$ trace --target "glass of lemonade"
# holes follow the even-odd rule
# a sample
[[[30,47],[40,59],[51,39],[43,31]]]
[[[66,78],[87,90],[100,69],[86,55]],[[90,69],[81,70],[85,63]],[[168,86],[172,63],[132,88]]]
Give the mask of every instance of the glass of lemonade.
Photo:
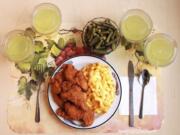
[[[151,36],[146,40],[145,45],[144,51],[145,55],[145,56],[149,62],[151,64],[158,67],[158,66],[161,67],[166,66],[172,63],[176,55],[177,46],[176,41],[172,39],[169,35],[161,33],[158,33]]]
[[[125,37],[125,39],[129,41],[130,42],[140,42],[142,41],[151,33],[153,25],[152,21],[148,14],[143,11],[144,10],[136,9],[130,9],[132,10],[128,10],[122,18],[121,22],[120,23],[121,34]]]
[[[3,51],[5,55],[9,60],[17,63],[20,62],[29,60],[34,55],[33,40],[29,37],[25,35],[24,36],[24,31],[20,30],[14,30],[16,31],[12,31],[8,33],[4,40]]]
[[[45,34],[50,34],[58,30],[61,23],[61,13],[59,9],[56,5],[49,3],[42,3],[35,7],[35,9],[33,13],[33,17],[32,24],[34,28],[38,33]]]

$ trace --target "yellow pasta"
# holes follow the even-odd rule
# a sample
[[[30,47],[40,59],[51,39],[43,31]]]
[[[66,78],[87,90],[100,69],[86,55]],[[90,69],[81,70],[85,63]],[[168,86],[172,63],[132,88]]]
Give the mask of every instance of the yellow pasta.
[[[114,100],[115,96],[115,81],[114,81],[111,73],[106,65],[98,63],[93,63],[95,64],[90,64],[86,66],[82,69],[82,71],[88,81],[89,91],[90,92],[87,97],[87,105],[97,113],[103,113],[107,112],[111,105]]]

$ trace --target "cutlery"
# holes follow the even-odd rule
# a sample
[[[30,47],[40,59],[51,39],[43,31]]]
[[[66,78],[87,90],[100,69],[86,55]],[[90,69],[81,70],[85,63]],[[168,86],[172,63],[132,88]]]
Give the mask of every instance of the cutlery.
[[[39,96],[41,83],[39,83],[38,86],[37,95],[36,100],[36,104],[35,117],[35,122],[38,123],[40,122],[40,111],[39,100]]]
[[[134,115],[133,100],[133,89],[134,75],[134,69],[132,61],[129,61],[128,66],[128,71],[129,85],[129,125],[130,127],[134,127]]]
[[[141,120],[143,117],[143,109],[144,95],[145,86],[147,85],[150,79],[150,75],[148,71],[149,70],[144,69],[141,74],[139,78],[139,81],[142,82],[142,87],[141,100],[140,104],[139,117]]]

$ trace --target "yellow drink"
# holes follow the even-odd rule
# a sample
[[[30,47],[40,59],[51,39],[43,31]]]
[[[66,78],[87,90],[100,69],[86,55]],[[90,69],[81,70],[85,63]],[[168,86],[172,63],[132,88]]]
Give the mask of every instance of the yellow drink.
[[[148,39],[145,44],[145,55],[147,59],[152,65],[159,66],[165,66],[170,64],[174,59],[176,52],[176,44],[174,40],[173,40],[168,36],[164,34],[155,34]]]
[[[4,47],[4,51],[5,55],[9,58],[9,60],[16,62],[20,62],[27,59],[31,56],[32,56],[34,52],[33,49],[33,43],[31,38],[26,36],[25,36],[23,31],[13,31],[15,32],[10,32],[5,40]]]
[[[135,9],[131,10],[129,10],[125,15],[122,20],[120,25],[121,29],[121,31],[124,37],[129,41],[136,42],[144,40],[150,33],[152,29],[152,22],[149,16],[141,10]]]
[[[40,4],[35,10],[33,14],[33,26],[37,32],[41,33],[42,34],[49,34],[54,32],[57,31],[61,23],[61,15],[60,10],[56,6],[52,4],[44,3],[45,4]]]

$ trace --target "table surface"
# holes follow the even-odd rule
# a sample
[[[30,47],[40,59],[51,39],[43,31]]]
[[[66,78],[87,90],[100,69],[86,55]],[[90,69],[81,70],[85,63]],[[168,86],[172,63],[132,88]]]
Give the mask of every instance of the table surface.
[[[180,44],[180,15],[179,17],[180,9],[180,0],[120,0],[90,0],[92,1],[84,0],[65,0],[67,1],[59,0],[51,0],[51,2],[57,4],[61,10],[62,14],[62,19],[63,23],[67,23],[72,24],[77,27],[83,26],[87,21],[94,17],[104,16],[111,18],[117,22],[119,22],[121,17],[128,9],[135,8],[139,8],[145,10],[151,17],[154,23],[154,26],[156,30],[167,33],[171,35],[175,38],[178,44]],[[165,118],[162,126],[160,130],[150,134],[161,135],[166,135],[170,134],[175,135],[180,135],[180,129],[178,125],[178,121],[180,121],[180,98],[178,97],[180,94],[179,85],[180,76],[178,72],[180,71],[180,56],[178,53],[176,59],[170,66],[161,69],[162,83],[161,89],[165,90],[164,91],[164,114]],[[25,24],[31,24],[31,14],[35,5],[44,2],[49,2],[45,0],[0,0],[0,10],[1,8],[0,17],[1,18],[0,25],[0,39],[2,40],[3,36],[9,31],[20,27]],[[7,110],[8,94],[12,88],[8,85],[5,84],[8,79],[8,75],[7,77],[8,69],[5,65],[6,60],[4,62],[2,58],[0,61],[0,82],[1,88],[0,103],[0,130],[2,134],[11,135],[15,133],[9,129],[7,122]]]

